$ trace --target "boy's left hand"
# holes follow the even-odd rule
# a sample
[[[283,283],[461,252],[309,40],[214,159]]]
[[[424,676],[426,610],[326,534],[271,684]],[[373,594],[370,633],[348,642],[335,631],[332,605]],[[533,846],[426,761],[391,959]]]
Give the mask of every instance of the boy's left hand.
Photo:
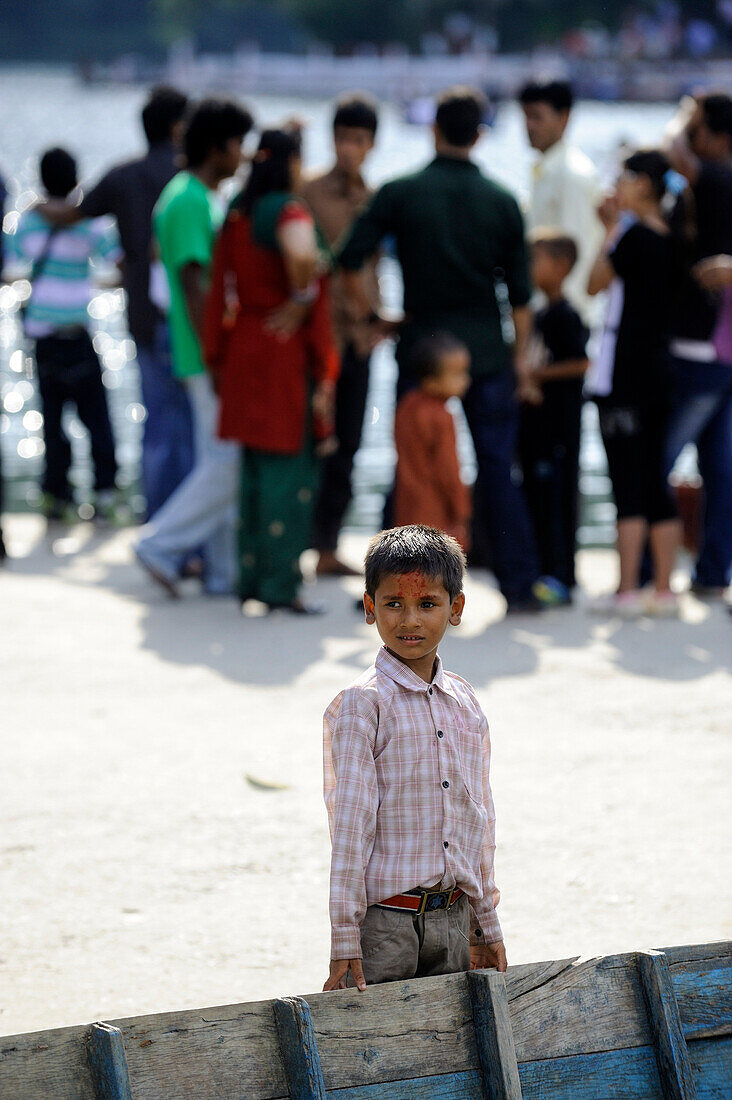
[[[501,972],[505,973],[507,969],[507,960],[504,942],[500,940],[494,942],[471,947],[471,970],[489,968],[494,968]]]

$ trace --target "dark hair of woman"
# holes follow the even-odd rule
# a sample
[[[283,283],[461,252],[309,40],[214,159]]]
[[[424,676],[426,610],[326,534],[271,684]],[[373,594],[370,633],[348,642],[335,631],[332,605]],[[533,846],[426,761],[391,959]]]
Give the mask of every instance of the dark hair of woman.
[[[233,208],[238,210],[249,216],[257,200],[267,194],[273,192],[290,190],[290,160],[301,155],[301,137],[297,130],[267,130],[262,133],[257,151],[252,159],[251,170],[247,183],[240,195],[233,202]]]
[[[681,246],[688,247],[694,239],[696,231],[693,194],[682,178],[672,171],[669,161],[663,153],[655,149],[637,151],[625,159],[623,167],[636,175],[643,175],[649,180],[654,196],[660,204],[662,214],[673,236]]]

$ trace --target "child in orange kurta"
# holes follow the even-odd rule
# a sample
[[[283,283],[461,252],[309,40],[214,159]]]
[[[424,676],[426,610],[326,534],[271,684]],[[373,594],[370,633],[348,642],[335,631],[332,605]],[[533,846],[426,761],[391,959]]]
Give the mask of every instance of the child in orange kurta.
[[[415,348],[412,363],[413,372],[419,379],[419,387],[407,393],[397,405],[394,431],[397,456],[394,509],[395,526],[423,524],[441,529],[454,537],[467,549],[472,508],[470,491],[460,478],[453,417],[445,405],[450,397],[463,397],[470,384],[470,356],[464,344],[450,334],[438,333],[419,342]]]

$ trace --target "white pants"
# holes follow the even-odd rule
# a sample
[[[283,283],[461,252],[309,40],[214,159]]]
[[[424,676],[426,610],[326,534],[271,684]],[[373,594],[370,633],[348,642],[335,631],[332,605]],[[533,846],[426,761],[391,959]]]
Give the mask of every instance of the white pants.
[[[176,570],[183,559],[198,548],[203,546],[206,565],[205,586],[210,593],[222,593],[234,590],[236,578],[236,539],[237,499],[240,477],[240,447],[234,442],[220,440],[217,436],[219,402],[207,373],[185,379],[193,414],[195,456],[193,469],[146,526],[137,547],[159,558],[167,559],[172,569]]]

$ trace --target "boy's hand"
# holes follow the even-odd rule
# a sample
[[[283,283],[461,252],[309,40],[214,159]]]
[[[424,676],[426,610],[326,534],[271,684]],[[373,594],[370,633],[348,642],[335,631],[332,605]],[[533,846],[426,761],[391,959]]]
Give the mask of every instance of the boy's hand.
[[[349,970],[357,987],[361,992],[367,988],[363,973],[362,960],[358,958],[347,960],[331,960],[329,977],[323,987],[323,992],[346,988],[344,980]]]
[[[503,940],[477,946],[471,946],[471,969],[495,968],[500,972],[506,973],[507,967],[507,958]]]

